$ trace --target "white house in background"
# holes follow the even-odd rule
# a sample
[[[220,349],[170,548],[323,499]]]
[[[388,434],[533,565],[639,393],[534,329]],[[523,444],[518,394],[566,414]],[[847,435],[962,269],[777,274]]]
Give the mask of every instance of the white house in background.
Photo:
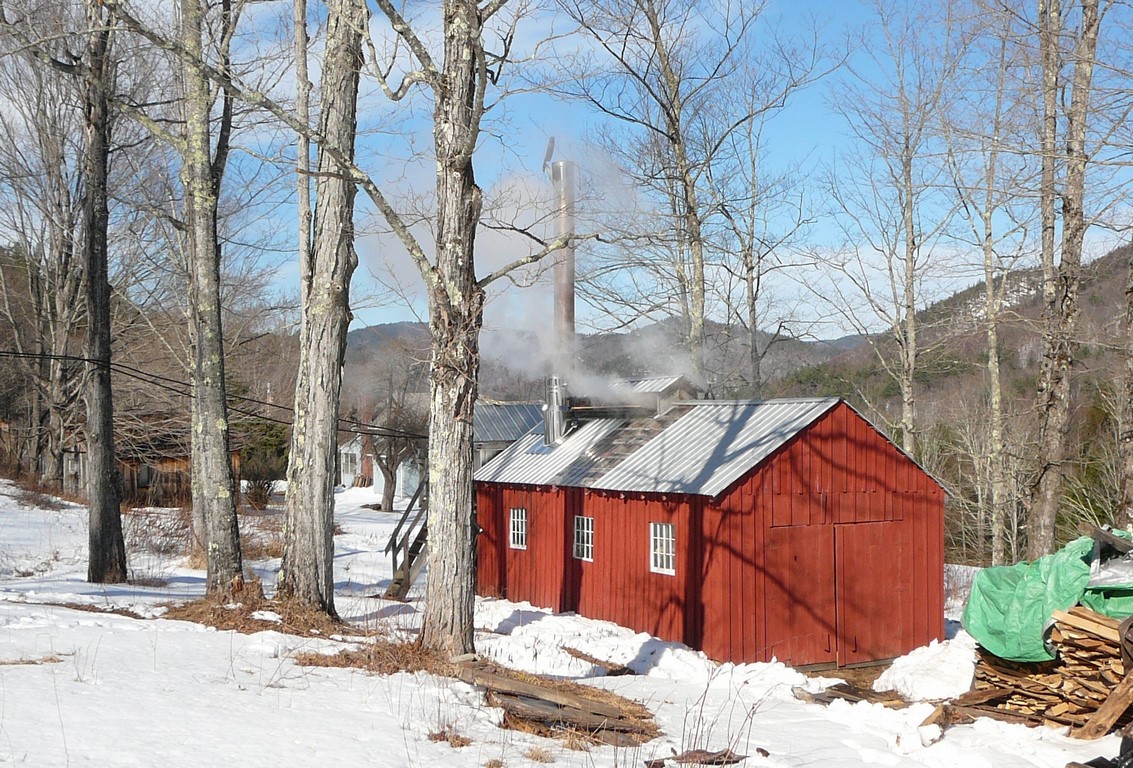
[[[381,472],[376,470],[375,457],[368,440],[363,435],[357,435],[347,442],[340,445],[338,451],[339,479],[340,484],[347,487],[374,487],[375,494],[380,496],[384,488],[384,478]],[[398,466],[396,474],[396,487],[398,495],[410,496],[416,491],[421,479],[421,469],[415,457],[409,457]]]
[[[368,486],[373,482],[373,455],[363,450],[363,435],[356,435],[353,439],[340,445],[338,451],[339,483],[344,486],[351,487],[358,485]]]
[[[500,403],[481,400],[477,402],[474,413],[474,470],[479,467],[532,429],[543,424],[542,403]],[[346,487],[374,487],[375,494],[381,496],[385,479],[377,468],[371,442],[363,435],[357,435],[338,447],[339,483]],[[397,471],[396,488],[399,495],[409,497],[415,492],[421,480],[423,465],[413,456],[400,463]]]

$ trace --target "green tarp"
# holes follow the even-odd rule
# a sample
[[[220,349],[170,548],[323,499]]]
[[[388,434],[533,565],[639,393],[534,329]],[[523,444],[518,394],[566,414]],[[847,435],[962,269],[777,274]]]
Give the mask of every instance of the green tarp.
[[[1089,589],[1090,565],[1094,555],[1094,540],[1089,537],[1082,537],[1071,542],[1058,552],[1035,561],[983,569],[976,574],[963,617],[964,628],[987,650],[1003,659],[1031,662],[1046,661],[1054,658],[1046,643],[1054,611],[1066,610],[1080,603],[1100,613],[1118,618],[1133,615],[1133,586]]]

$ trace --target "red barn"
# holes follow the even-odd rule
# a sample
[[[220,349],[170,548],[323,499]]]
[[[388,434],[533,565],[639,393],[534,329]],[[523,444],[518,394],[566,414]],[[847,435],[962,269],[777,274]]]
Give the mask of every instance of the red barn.
[[[634,407],[590,409],[561,408],[568,431],[560,440],[533,430],[477,472],[478,592],[609,621],[701,649],[714,659],[739,662],[777,659],[797,666],[823,664],[851,665],[896,657],[943,635],[943,488],[843,399],[797,399],[754,402],[670,401],[660,397],[661,412]]]

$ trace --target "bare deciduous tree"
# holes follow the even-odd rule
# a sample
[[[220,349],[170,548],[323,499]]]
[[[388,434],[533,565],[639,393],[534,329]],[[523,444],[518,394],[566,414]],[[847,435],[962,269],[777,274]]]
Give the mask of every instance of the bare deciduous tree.
[[[987,450],[987,457],[972,457],[985,471],[977,474],[980,503],[977,511],[976,540],[981,542],[991,539],[991,564],[1004,564],[1009,540],[1015,540],[1005,524],[1021,500],[1012,494],[1005,424],[1005,401],[1001,379],[1000,334],[1010,273],[1018,266],[1029,248],[1030,194],[1036,170],[1034,156],[1025,149],[1029,137],[1027,115],[1029,99],[1024,86],[1013,73],[1026,67],[1025,51],[1016,46],[1015,14],[983,1],[957,7],[966,11],[965,28],[972,41],[959,94],[942,123],[952,180],[961,205],[959,241],[973,245],[982,256],[983,298],[982,321],[986,345],[987,399],[986,438],[968,443]]]
[[[33,370],[49,373],[41,387],[50,423],[48,478],[58,487],[63,485],[63,449],[78,450],[77,425],[63,422],[61,395],[69,391],[68,400],[85,387],[86,413],[85,425],[89,514],[88,581],[101,583],[126,581],[127,567],[121,520],[111,384],[111,294],[108,278],[110,210],[108,202],[113,119],[110,103],[115,87],[117,62],[112,47],[112,15],[90,2],[46,6],[34,3],[14,9],[0,6],[0,23],[18,45],[15,54],[5,57],[5,63],[22,71],[16,80],[5,79],[16,104],[28,107],[3,124],[8,131],[25,130],[40,151],[27,153],[15,143],[5,168],[22,167],[31,172],[8,178],[25,248],[23,291],[11,291],[8,265],[0,263],[0,287],[4,292],[3,308],[12,323],[12,293],[22,293],[31,303],[31,322],[13,324],[38,330]],[[86,376],[80,376],[67,351],[79,320],[85,320]],[[57,35],[43,36],[40,22],[52,17]],[[31,105],[23,99],[33,93]]]
[[[216,223],[221,184],[228,158],[232,113],[232,96],[224,93],[214,152],[212,115],[213,95],[210,78],[203,67],[207,4],[199,0],[181,0],[181,41],[188,55],[183,59],[184,125],[179,147],[182,160],[181,179],[185,201],[185,223],[189,257],[189,291],[192,398],[191,436],[192,448],[192,499],[197,538],[204,531],[208,594],[226,596],[242,588],[243,572],[236,511],[236,490],[231,465],[220,295],[220,242]],[[229,0],[221,0],[220,70],[226,70],[227,48],[237,22]]]
[[[81,338],[75,333],[86,313],[82,289],[83,251],[81,227],[84,182],[82,85],[71,59],[82,55],[67,50],[83,27],[81,8],[75,4],[32,3],[3,7],[6,55],[0,57],[0,91],[6,107],[0,112],[0,127],[6,140],[0,143],[0,190],[5,204],[0,209],[9,248],[0,267],[0,309],[13,329],[14,350],[28,357],[15,360],[33,384],[27,464],[30,472],[52,487],[63,487],[63,450],[76,448],[72,438],[80,421],[76,406],[82,383],[77,366],[66,358],[78,354]],[[46,22],[67,34],[45,39],[39,26]],[[66,62],[66,68],[51,66],[50,61]]]
[[[85,184],[82,221],[87,324],[87,333],[84,348],[89,368],[86,395],[86,424],[88,469],[89,541],[88,582],[124,582],[127,577],[127,564],[121,519],[118,469],[116,460],[111,375],[111,295],[108,240],[110,217],[108,199],[112,116],[110,108],[110,95],[113,90],[115,63],[111,55],[113,16],[95,2],[86,1],[88,27],[85,63]]]
[[[1032,490],[1027,525],[1028,555],[1032,560],[1050,552],[1054,546],[1056,518],[1062,496],[1063,470],[1071,408],[1071,368],[1074,358],[1074,336],[1079,312],[1078,299],[1081,281],[1082,248],[1087,222],[1084,208],[1086,171],[1092,158],[1086,143],[1091,110],[1091,91],[1101,18],[1098,0],[1081,0],[1078,26],[1073,35],[1073,51],[1068,53],[1063,47],[1065,20],[1059,0],[1039,0],[1039,30],[1042,70],[1043,128],[1041,136],[1042,158],[1041,198],[1044,313],[1043,326],[1044,351],[1038,390],[1038,407],[1040,419],[1038,470]],[[1059,96],[1067,55],[1071,58],[1070,100],[1064,115],[1065,132],[1061,150],[1057,140]],[[1057,268],[1055,264],[1055,197],[1060,200],[1062,234]],[[1061,159],[1066,172],[1060,188],[1056,187],[1055,164]]]
[[[575,82],[560,87],[611,120],[599,144],[654,207],[624,233],[627,240],[648,253],[643,259],[627,259],[624,248],[612,254],[611,263],[599,268],[591,279],[603,277],[617,286],[594,285],[600,303],[619,302],[618,312],[639,315],[675,309],[690,357],[690,372],[705,382],[705,324],[709,315],[708,296],[713,219],[719,217],[709,183],[712,166],[719,162],[734,132],[745,129],[753,119],[781,109],[792,94],[818,77],[820,55],[814,40],[792,41],[770,34],[759,40],[757,30],[764,8],[764,3],[731,2],[713,3],[690,0],[617,0],[610,2],[564,0],[560,5],[600,53],[577,63]]]
[[[316,193],[314,241],[307,261],[300,264],[301,306],[300,353],[291,448],[289,453],[287,516],[279,593],[334,615],[333,574],[333,498],[339,397],[349,315],[349,284],[358,259],[354,249],[354,202],[356,186],[341,167],[353,160],[359,75],[362,65],[362,31],[367,17],[364,4],[358,0],[332,0],[328,5],[326,51],[322,69],[319,162]]]
[[[771,285],[773,278],[794,266],[785,254],[799,242],[803,232],[811,223],[802,191],[805,180],[799,168],[777,171],[769,169],[763,139],[764,119],[757,117],[735,131],[725,145],[730,161],[709,169],[712,196],[724,225],[716,248],[722,275],[719,288],[725,310],[726,329],[735,324],[746,334],[746,371],[738,379],[745,384],[743,391],[760,399],[767,374],[764,363],[775,345],[801,335],[811,319],[800,317],[785,297]],[[726,382],[737,380],[729,371],[720,371],[719,379]]]
[[[856,141],[855,148],[844,154],[830,181],[831,196],[848,241],[849,254],[827,264],[854,289],[840,292],[839,310],[852,327],[867,335],[878,361],[900,390],[901,412],[895,422],[903,450],[915,455],[918,425],[916,376],[923,347],[917,313],[927,305],[926,285],[940,274],[939,255],[936,247],[952,216],[954,204],[945,194],[944,166],[940,161],[938,115],[946,109],[960,55],[954,21],[947,7],[929,11],[880,0],[875,3],[880,47],[872,59],[883,74],[880,80],[858,74],[857,81],[840,96],[837,108],[845,118]],[[884,325],[884,333],[873,337],[870,318]],[[848,299],[853,292],[863,298],[867,309],[859,315],[859,302]]]

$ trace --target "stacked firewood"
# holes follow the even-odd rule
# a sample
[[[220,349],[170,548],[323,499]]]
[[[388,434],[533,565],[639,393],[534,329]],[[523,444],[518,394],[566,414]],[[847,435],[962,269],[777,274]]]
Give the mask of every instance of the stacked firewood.
[[[982,650],[976,668],[974,689],[952,704],[961,714],[994,716],[1013,721],[1071,727],[1072,735],[1082,738],[1096,738],[1131,720],[1126,711],[1133,702],[1133,676],[1127,678],[1120,648],[1119,622],[1078,605],[1069,611],[1055,613],[1052,641],[1057,651],[1058,660],[1040,664],[1010,662]]]

